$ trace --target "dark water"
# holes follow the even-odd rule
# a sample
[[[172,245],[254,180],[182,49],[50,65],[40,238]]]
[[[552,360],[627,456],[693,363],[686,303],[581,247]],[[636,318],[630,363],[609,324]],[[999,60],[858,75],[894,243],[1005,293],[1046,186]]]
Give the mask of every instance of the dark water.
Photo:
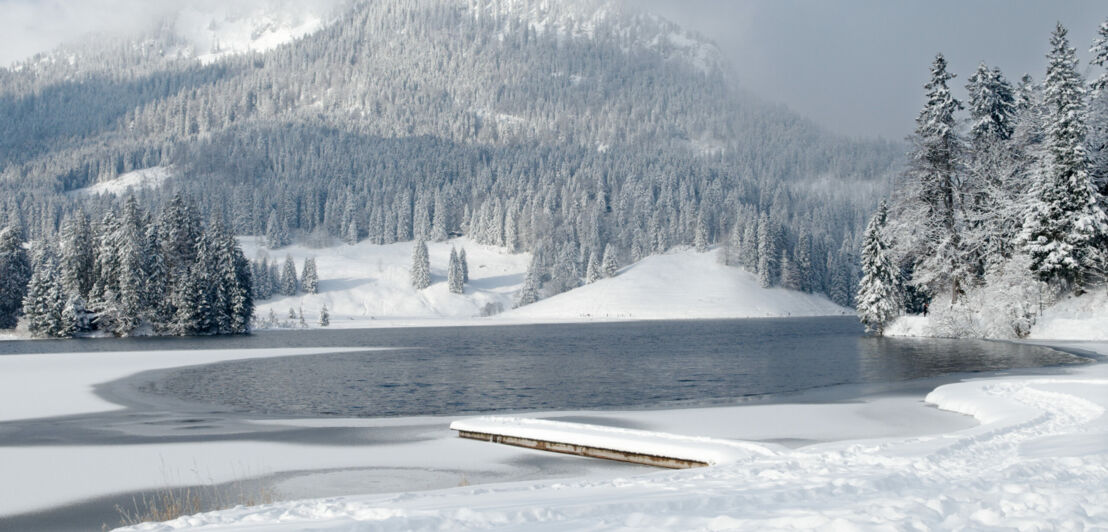
[[[264,332],[251,337],[202,342],[203,347],[347,346],[398,347],[394,350],[236,361],[168,371],[152,383],[144,383],[144,391],[192,401],[230,406],[249,413],[292,416],[345,416],[368,417],[453,414],[501,411],[626,408],[730,402],[746,397],[794,392],[842,384],[893,383],[957,373],[1049,366],[1079,362],[1078,357],[1039,346],[968,340],[864,338],[854,318],[780,319],[681,321],[453,328]]]

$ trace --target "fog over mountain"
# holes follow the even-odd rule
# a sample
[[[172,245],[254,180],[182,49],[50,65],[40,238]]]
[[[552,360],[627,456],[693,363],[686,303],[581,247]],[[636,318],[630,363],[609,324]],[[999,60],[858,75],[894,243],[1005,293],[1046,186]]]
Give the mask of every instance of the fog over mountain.
[[[1057,20],[1069,27],[1083,63],[1095,30],[1095,22],[1103,16],[1103,3],[1093,0],[1046,2],[1032,0],[963,2],[954,0],[909,3],[872,0],[825,1],[805,0],[738,2],[719,0],[645,0],[637,3],[716,41],[744,87],[769,100],[782,103],[836,132],[857,136],[901,139],[911,131],[911,121],[922,102],[921,86],[926,77],[926,65],[936,52],[943,52],[963,79],[983,60],[1000,67],[1014,79],[1027,72],[1040,79],[1044,66],[1045,41],[1017,39],[1012,35],[1046,35]],[[260,10],[315,14],[325,18],[340,5],[340,0],[246,0],[229,3],[212,0],[0,0],[0,33],[7,36],[0,48],[0,66],[43,52],[86,31],[126,32],[148,27],[176,11],[208,13],[221,9],[242,12]]]

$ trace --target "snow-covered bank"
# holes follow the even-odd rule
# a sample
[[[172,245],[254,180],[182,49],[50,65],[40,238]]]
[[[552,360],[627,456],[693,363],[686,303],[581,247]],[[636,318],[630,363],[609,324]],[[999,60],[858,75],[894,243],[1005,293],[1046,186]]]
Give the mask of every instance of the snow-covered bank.
[[[297,348],[286,349],[193,350],[148,352],[67,353],[10,355],[0,356],[0,422],[67,415],[84,414],[114,410],[121,407],[101,398],[94,393],[93,386],[144,371],[213,363],[222,361],[369,350],[358,348]]]
[[[243,239],[245,253],[252,258],[266,252],[272,262],[292,256],[299,270],[305,258],[315,257],[319,276],[318,295],[280,296],[258,303],[256,314],[263,318],[272,314],[284,320],[291,310],[304,310],[306,326],[315,327],[323,304],[329,309],[331,327],[352,328],[391,326],[465,325],[655,319],[700,319],[838,315],[851,312],[820,296],[776,288],[763,289],[755,276],[742,269],[718,264],[716,250],[701,254],[689,249],[651,256],[621,270],[619,274],[515,310],[513,306],[530,260],[530,254],[511,254],[500,248],[476,244],[464,238],[438,243],[428,243],[433,284],[425,290],[415,290],[410,283],[412,242],[379,246],[365,242],[318,249],[293,246],[274,251],[264,251],[254,239]],[[466,286],[465,294],[450,294],[446,284],[448,257],[452,247],[465,248],[471,281]]]
[[[64,429],[50,439],[13,446],[10,434],[17,434],[21,421],[36,417],[84,414],[120,408],[91,393],[94,385],[140,371],[248,357],[306,355],[317,350],[276,349],[272,350],[46,354],[0,356],[0,414],[11,421],[0,426],[7,445],[0,445],[0,526],[5,516],[77,503],[90,498],[167,487],[239,481],[254,477],[267,477],[280,497],[296,498],[453,487],[464,481],[472,484],[558,478],[609,478],[627,473],[599,461],[568,457],[536,455],[532,451],[462,440],[447,428],[453,417],[263,420],[213,431],[200,426],[227,426],[217,411],[178,412],[156,403],[152,412],[123,412],[114,417],[96,417],[98,433],[144,436],[126,444],[99,441],[95,444],[66,443]],[[835,402],[856,395],[850,390],[839,396],[797,397],[798,401],[821,404],[771,404],[653,411],[549,412],[530,416],[721,439],[759,441],[750,445],[779,450],[785,449],[778,441],[793,445],[832,440],[932,434],[967,427],[966,418],[922,406],[917,397],[897,396]],[[287,430],[297,432],[322,431],[325,436],[292,442],[272,433]],[[211,433],[210,437],[178,442],[180,436]],[[340,430],[341,442],[328,440],[332,430]],[[149,434],[169,438],[163,444]]]
[[[1029,339],[1044,340],[1108,341],[1108,295],[1102,289],[1077,297],[1069,296],[1044,308],[1031,327]],[[969,336],[989,336],[985,334],[972,334],[977,329],[970,324],[952,327],[950,313],[933,312],[928,316],[909,315],[900,317],[888,326],[885,332],[886,336],[920,337],[953,336],[949,331],[953,328],[959,331],[970,331]],[[973,313],[963,313],[961,319],[968,322],[975,319]],[[956,336],[967,336],[961,333]]]
[[[942,409],[974,416],[981,425],[937,435],[831,442],[789,450],[751,454],[736,462],[703,469],[653,473],[617,479],[534,482],[463,488],[414,494],[359,496],[309,500],[222,511],[140,526],[136,530],[350,530],[536,529],[785,530],[828,528],[848,530],[1013,528],[1023,530],[1082,530],[1103,527],[1108,521],[1108,427],[1108,364],[1091,364],[1048,376],[1018,376],[977,379],[941,386],[928,395],[927,400]],[[1108,354],[1108,343],[1080,344],[1081,348]],[[491,445],[472,441],[471,449]]]

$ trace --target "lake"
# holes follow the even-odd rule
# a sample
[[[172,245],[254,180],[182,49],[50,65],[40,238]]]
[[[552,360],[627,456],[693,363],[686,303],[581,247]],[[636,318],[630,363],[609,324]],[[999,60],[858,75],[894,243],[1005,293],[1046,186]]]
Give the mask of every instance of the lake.
[[[480,412],[660,407],[693,404],[714,404],[847,384],[890,384],[952,374],[1079,363],[1080,358],[1045,347],[989,341],[933,339],[866,338],[854,317],[816,318],[627,322],[613,323],[337,330],[263,331],[251,336],[222,338],[150,338],[0,343],[0,350],[101,350],[296,347],[389,347],[393,350],[237,361],[164,371],[135,381],[142,392],[195,402],[227,406],[239,412],[265,415],[371,417],[464,414]]]

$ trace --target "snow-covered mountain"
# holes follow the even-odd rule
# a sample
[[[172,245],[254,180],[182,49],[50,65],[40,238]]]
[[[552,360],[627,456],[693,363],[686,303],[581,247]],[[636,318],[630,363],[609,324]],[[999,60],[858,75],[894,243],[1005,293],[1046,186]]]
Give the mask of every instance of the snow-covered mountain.
[[[767,283],[780,283],[782,256],[803,265],[803,285],[848,306],[857,272],[852,254],[863,222],[899,160],[899,147],[837,137],[788,111],[736,89],[711,42],[623,0],[379,0],[346,4],[264,0],[226,6],[202,1],[164,12],[151,31],[67,46],[0,73],[0,186],[33,236],[56,234],[67,215],[91,201],[74,190],[127,190],[116,178],[147,175],[155,168],[174,168],[156,187],[131,187],[154,206],[178,191],[194,197],[202,214],[226,219],[238,235],[264,236],[277,247],[319,235],[382,244],[463,234],[481,243],[537,253],[535,267],[549,295],[579,284],[589,259],[609,248],[622,266],[681,245],[739,243],[749,226],[754,238],[770,239]],[[94,219],[119,200],[101,194]],[[841,186],[813,187],[816,182],[849,185],[856,194],[842,195]]]

